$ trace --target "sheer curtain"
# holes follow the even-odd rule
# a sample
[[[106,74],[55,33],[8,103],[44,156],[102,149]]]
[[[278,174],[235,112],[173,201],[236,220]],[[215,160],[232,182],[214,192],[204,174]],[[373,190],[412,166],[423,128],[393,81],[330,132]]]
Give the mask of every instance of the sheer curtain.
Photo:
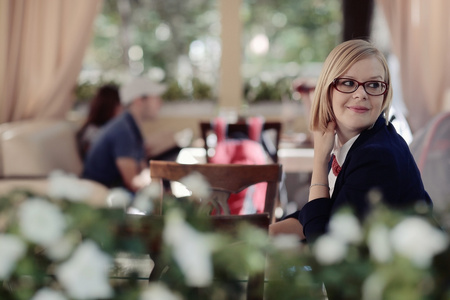
[[[90,40],[93,22],[101,7],[102,0],[6,0],[0,0],[0,123],[29,119],[62,119],[71,108],[73,100],[73,92],[80,69],[85,50]]]
[[[413,132],[424,126],[430,119],[441,111],[449,108],[450,100],[450,50],[450,38],[449,34],[450,20],[449,14],[450,8],[450,0],[404,0],[400,1],[384,0],[377,0],[387,20],[391,35],[392,52],[399,58],[403,97],[409,112],[407,118]]]

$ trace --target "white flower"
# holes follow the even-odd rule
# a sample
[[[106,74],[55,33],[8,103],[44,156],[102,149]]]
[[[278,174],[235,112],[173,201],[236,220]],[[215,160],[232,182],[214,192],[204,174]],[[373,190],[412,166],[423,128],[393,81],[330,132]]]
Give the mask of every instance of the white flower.
[[[192,172],[192,173],[180,179],[180,184],[181,183],[186,186],[186,188],[192,192],[192,196],[199,199],[206,199],[210,196],[211,192],[211,190],[210,186],[208,182],[204,177],[204,176],[197,172]]]
[[[114,262],[115,270],[118,270],[114,274],[127,276],[132,273],[136,273],[139,277],[146,277],[149,275],[148,270],[152,270],[153,262],[149,258],[148,254],[139,254],[127,252],[115,252],[114,257]]]
[[[325,265],[329,265],[338,263],[342,261],[345,257],[347,253],[347,244],[343,242],[343,241],[336,237],[331,235],[326,234],[319,237],[315,243],[313,248],[314,254],[319,263]]]
[[[213,242],[212,237],[198,232],[185,221],[182,214],[179,210],[172,210],[166,215],[167,221],[163,234],[164,241],[172,247],[173,254],[174,258],[181,269],[185,276],[186,283],[191,286],[202,287],[209,285],[212,281],[213,277],[213,269],[211,259],[211,253],[213,249]]]
[[[415,216],[407,218],[395,226],[391,232],[391,242],[396,252],[407,257],[418,267],[427,267],[431,262],[433,256],[445,250],[448,244],[448,237],[441,231],[431,226],[427,221],[419,217]]]
[[[150,283],[146,289],[141,293],[139,300],[181,300],[183,299],[179,295],[174,293],[165,286],[164,284],[160,283]]]
[[[107,202],[109,207],[116,208],[124,208],[130,204],[132,197],[130,193],[123,188],[114,188],[112,189],[111,189],[107,197]]]
[[[382,300],[383,298],[383,293],[386,285],[386,281],[384,277],[381,274],[375,273],[367,277],[364,281],[362,288],[362,299],[365,300]]]
[[[33,300],[67,300],[67,299],[61,292],[48,288],[42,288],[30,299]]]
[[[69,200],[76,202],[85,200],[90,198],[92,194],[92,188],[88,185],[83,183],[78,177],[73,174],[67,174],[62,171],[53,171],[49,176],[49,196],[55,198],[61,198]]]
[[[367,243],[370,251],[371,256],[379,263],[386,263],[391,260],[392,256],[392,251],[389,238],[389,229],[385,225],[381,224],[375,224],[369,230]]]
[[[160,184],[156,183],[157,182],[152,182],[151,184],[139,190],[133,202],[132,206],[140,211],[147,213],[151,213],[152,212],[154,208],[153,201],[152,199],[158,199],[161,195],[161,191]]]
[[[329,226],[329,233],[339,239],[345,242],[350,243],[356,243],[361,241],[363,237],[361,227],[358,220],[354,215],[349,213],[345,214],[346,213],[341,213],[333,216],[330,221]]]
[[[154,207],[152,200],[150,199],[146,196],[141,194],[137,194],[133,202],[133,204],[132,206],[137,209],[137,210],[146,214],[150,213],[153,211]]]
[[[75,245],[76,245],[80,238],[75,234],[69,234],[67,235],[62,237],[62,238],[48,246],[45,250],[45,252],[50,259],[57,261],[67,258],[72,251]]]
[[[21,204],[18,212],[20,229],[23,235],[29,240],[43,246],[48,246],[60,239],[62,236],[66,227],[66,221],[59,207],[45,200],[38,198],[30,198]]]
[[[132,183],[134,186],[141,187],[148,185],[151,181],[150,170],[147,168],[145,168],[137,175],[132,179]]]
[[[294,234],[277,234],[277,235],[273,237],[272,242],[276,249],[282,250],[286,250],[297,249],[301,246],[298,235]]]
[[[79,245],[69,260],[68,260],[56,268],[56,275],[59,281],[67,291],[70,297],[77,299],[107,298],[113,296],[113,291],[110,285],[108,276],[112,261],[110,257],[101,251],[95,242],[88,240]]]
[[[15,266],[16,262],[21,258],[22,258],[26,251],[26,246],[24,242],[16,236],[9,234],[0,234],[0,280],[8,279]]]

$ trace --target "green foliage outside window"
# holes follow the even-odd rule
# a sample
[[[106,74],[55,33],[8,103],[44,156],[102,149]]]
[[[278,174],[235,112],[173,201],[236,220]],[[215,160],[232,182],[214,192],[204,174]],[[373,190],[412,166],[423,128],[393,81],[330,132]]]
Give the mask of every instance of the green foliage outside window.
[[[102,13],[97,18],[94,27],[93,39],[85,57],[83,69],[79,82],[82,87],[87,81],[98,87],[100,77],[104,81],[122,82],[126,76],[146,75],[169,84],[169,90],[165,96],[165,101],[201,99],[216,100],[220,75],[220,21],[219,0],[105,0]],[[339,0],[242,0],[241,10],[242,28],[242,71],[245,89],[245,96],[248,102],[267,100],[281,101],[281,97],[290,95],[285,82],[300,76],[310,76],[306,70],[308,64],[322,62],[333,47],[340,42],[342,13]],[[90,98],[83,94],[87,89],[78,88],[78,98]],[[258,37],[268,48],[258,48]]]

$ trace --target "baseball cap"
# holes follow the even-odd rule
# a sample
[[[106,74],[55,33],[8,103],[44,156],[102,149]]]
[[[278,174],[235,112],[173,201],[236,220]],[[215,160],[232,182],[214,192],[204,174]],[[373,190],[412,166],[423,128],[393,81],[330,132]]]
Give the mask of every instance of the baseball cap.
[[[120,87],[120,93],[121,105],[127,105],[133,102],[137,98],[145,95],[152,96],[160,96],[167,90],[167,86],[163,84],[154,82],[148,78],[142,77],[136,77],[126,84]]]

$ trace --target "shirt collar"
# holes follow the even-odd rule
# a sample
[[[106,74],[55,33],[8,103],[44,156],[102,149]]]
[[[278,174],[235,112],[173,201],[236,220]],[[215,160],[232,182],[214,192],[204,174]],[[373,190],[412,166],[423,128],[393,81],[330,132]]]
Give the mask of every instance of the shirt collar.
[[[335,137],[335,145],[332,154],[334,154],[339,165],[342,166],[344,163],[348,152],[353,144],[359,136],[359,134],[352,138],[347,141],[344,145],[340,146],[339,147],[339,143],[337,135]]]

